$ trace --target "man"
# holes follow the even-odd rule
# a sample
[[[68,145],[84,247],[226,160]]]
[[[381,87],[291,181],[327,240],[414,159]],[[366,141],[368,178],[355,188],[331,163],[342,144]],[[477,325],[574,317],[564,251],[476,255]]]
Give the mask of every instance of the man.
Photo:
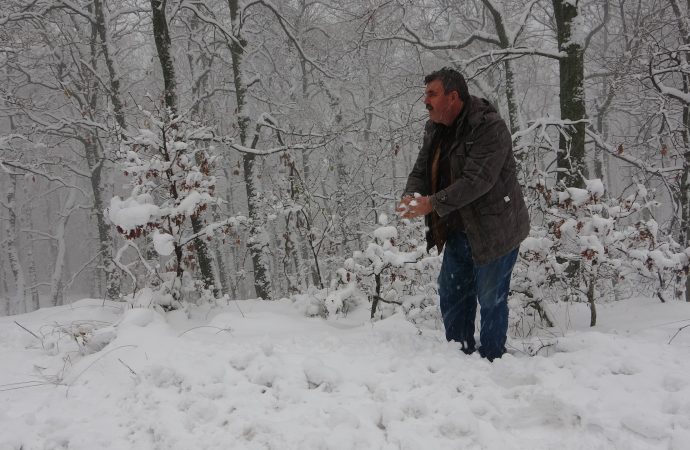
[[[427,227],[427,250],[435,245],[439,252],[446,246],[439,278],[440,305],[447,339],[461,343],[463,351],[468,354],[475,352],[474,325],[478,300],[481,310],[480,355],[491,361],[504,353],[508,323],[508,295],[512,270],[517,257],[519,245],[529,232],[529,216],[516,175],[516,165],[512,151],[511,136],[505,123],[487,100],[471,96],[462,74],[450,68],[444,68],[426,76],[424,102],[429,113],[423,144],[406,186],[398,211],[405,218],[425,217]]]

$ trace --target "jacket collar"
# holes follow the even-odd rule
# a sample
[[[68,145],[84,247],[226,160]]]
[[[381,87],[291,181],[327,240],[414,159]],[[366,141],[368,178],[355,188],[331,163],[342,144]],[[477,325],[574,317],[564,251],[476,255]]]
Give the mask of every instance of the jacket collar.
[[[450,129],[454,130],[455,137],[459,138],[462,134],[463,129],[466,122],[469,122],[471,126],[475,126],[473,116],[475,103],[480,99],[470,96],[464,104],[460,113],[453,123],[447,126],[446,125],[434,123],[433,126],[433,133],[436,137],[439,133],[444,133]]]

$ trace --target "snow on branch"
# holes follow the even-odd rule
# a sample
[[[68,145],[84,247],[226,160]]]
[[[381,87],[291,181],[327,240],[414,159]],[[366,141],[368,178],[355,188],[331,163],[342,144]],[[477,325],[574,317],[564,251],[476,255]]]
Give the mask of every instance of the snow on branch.
[[[245,5],[244,12],[254,5],[262,5],[271,11],[276,17],[281,27],[286,35],[295,46],[301,57],[308,63],[326,77],[332,79],[336,77],[318,63],[314,61],[311,57],[309,57],[302,47],[299,41],[290,30],[295,28],[283,16],[271,2],[264,0],[256,0]]]
[[[491,50],[478,54],[471,58],[465,60],[461,60],[460,63],[466,66],[486,58],[493,60],[498,57],[517,56],[528,56],[530,55],[541,56],[553,59],[560,59],[567,56],[566,52],[562,51],[563,52],[550,51],[529,47],[511,47],[513,48]]]
[[[237,216],[231,217],[221,221],[212,223],[193,235],[186,236],[185,239],[180,245],[185,245],[197,238],[214,236],[216,231],[220,229],[237,228],[242,225],[249,223],[249,219],[244,216],[241,215]]]
[[[222,33],[226,38],[230,40],[235,44],[241,47],[245,47],[244,46],[241,41],[235,36],[213,17],[208,16],[204,14],[197,8],[196,4],[188,2],[181,2],[180,7],[186,9],[190,10],[199,20],[212,26]]]
[[[610,18],[609,9],[609,2],[603,2],[604,16],[601,22],[588,33],[584,40],[583,48],[586,50],[589,46],[592,39],[597,33],[605,27],[608,22]]]
[[[54,176],[46,172],[29,165],[23,164],[15,161],[11,162],[4,160],[0,160],[0,169],[9,175],[14,175],[23,176],[30,174],[39,176],[49,181],[57,183],[65,187],[77,190],[85,197],[88,198],[89,196],[83,189],[76,185],[66,182],[63,178]],[[9,168],[10,168],[24,172],[12,172]]]
[[[259,150],[238,144],[230,144],[230,147],[236,150],[241,153],[252,154],[259,156],[265,156],[285,151],[291,148],[300,149],[306,148],[307,147],[302,145],[290,146],[282,146],[264,150]]]
[[[675,99],[684,103],[685,104],[690,105],[690,93],[684,92],[676,88],[667,86],[660,82],[653,74],[652,79],[655,80],[655,84],[661,94]]]
[[[513,34],[511,38],[511,42],[513,46],[516,44],[517,39],[522,33],[525,28],[532,9],[540,0],[532,0],[524,7],[523,11],[515,21],[510,21],[519,28]]]
[[[665,85],[661,80],[660,75],[677,73],[687,75],[690,71],[687,63],[682,63],[678,53],[690,52],[687,46],[680,46],[677,51],[669,51],[659,52],[655,54],[649,59],[648,68],[651,80],[655,88],[663,95],[677,100],[686,105],[690,105],[690,93],[677,88]],[[660,63],[666,67],[659,68]]]
[[[399,35],[395,36],[379,37],[371,40],[399,40],[424,47],[429,50],[447,50],[464,48],[469,46],[476,40],[496,45],[500,44],[498,36],[478,30],[473,31],[464,41],[457,41],[435,42],[426,40],[422,38],[407,24],[403,23],[403,27],[407,33],[411,35],[413,39]]]
[[[516,141],[523,137],[535,132],[535,130],[540,129],[546,130],[549,126],[564,128],[584,122],[585,123],[589,123],[589,121],[585,119],[576,121],[565,119],[557,119],[549,117],[540,117],[533,121],[528,128],[519,131],[512,135],[513,141]]]
[[[643,160],[627,154],[622,150],[622,146],[615,147],[605,141],[597,132],[590,128],[586,128],[586,132],[596,143],[600,147],[613,156],[649,173],[663,178],[670,173],[684,170],[682,165],[666,167],[656,167],[648,164]]]

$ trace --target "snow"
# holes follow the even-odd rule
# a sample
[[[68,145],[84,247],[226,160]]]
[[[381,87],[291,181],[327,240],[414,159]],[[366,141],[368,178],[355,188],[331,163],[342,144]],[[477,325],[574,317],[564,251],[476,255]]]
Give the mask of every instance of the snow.
[[[579,206],[587,202],[590,198],[589,192],[587,190],[578,188],[568,187],[563,192],[559,192],[558,196],[559,198],[559,203],[564,203],[568,200],[572,201],[575,206]]]
[[[201,192],[201,193],[196,190],[191,190],[180,202],[180,203],[175,209],[177,213],[182,214],[188,215],[193,215],[199,207],[205,204],[211,203],[213,200],[212,196],[206,192]]]
[[[382,226],[376,229],[375,229],[373,233],[374,237],[380,240],[380,242],[384,242],[388,240],[397,238],[397,228],[394,226]]]
[[[109,208],[107,208],[106,212],[110,221],[115,225],[120,227],[124,230],[131,230],[144,225],[155,220],[160,215],[160,210],[158,206],[153,204],[153,200],[150,194],[141,194],[141,195],[123,200],[116,196],[111,199]]]
[[[143,145],[152,146],[156,146],[160,145],[159,136],[152,131],[148,129],[139,129],[139,134],[134,138],[134,142]]]
[[[174,237],[167,233],[161,233],[157,230],[155,230],[152,237],[154,248],[158,254],[163,256],[167,256],[172,254],[174,250]]]
[[[585,181],[586,187],[588,192],[595,198],[601,198],[604,194],[605,190],[604,185],[601,179],[590,179]]]
[[[588,33],[587,22],[586,24],[585,16],[579,10],[578,13],[571,21],[570,24],[570,36],[569,43],[564,44],[564,48],[571,44],[574,44],[583,47],[585,46]],[[571,0],[566,3],[571,3],[573,7],[578,8],[577,2]]]
[[[0,318],[0,449],[262,449],[400,449],[686,449],[690,440],[690,366],[690,329],[677,330],[690,322],[690,304],[638,298],[599,306],[599,326],[589,329],[586,304],[550,305],[558,326],[530,339],[509,338],[510,353],[492,364],[475,355],[467,356],[445,341],[439,329],[419,328],[398,314],[372,324],[364,307],[336,321],[305,317],[292,301],[245,301],[221,307],[199,307],[163,314],[149,308],[132,308],[131,304],[86,299],[67,306],[42,309],[29,314]],[[537,356],[529,357],[525,350],[543,347]],[[42,339],[15,325],[15,321]]]

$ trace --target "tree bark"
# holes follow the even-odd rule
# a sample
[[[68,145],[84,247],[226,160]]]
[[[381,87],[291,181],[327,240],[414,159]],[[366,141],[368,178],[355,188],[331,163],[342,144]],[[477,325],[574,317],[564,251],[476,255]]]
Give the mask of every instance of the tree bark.
[[[64,293],[63,274],[66,257],[66,250],[65,233],[68,221],[75,205],[76,199],[76,190],[71,188],[64,206],[58,215],[59,218],[55,227],[54,239],[56,243],[57,250],[55,254],[54,267],[51,279],[50,299],[53,306],[58,306],[64,304]]]
[[[255,154],[243,153],[242,158],[250,224],[250,235],[248,244],[254,271],[254,286],[257,297],[264,299],[271,299],[272,291],[269,266],[268,244],[262,224],[261,203],[259,197],[259,186],[254,171]],[[230,44],[232,59],[233,77],[236,95],[237,115],[237,122],[241,145],[246,146],[248,133],[249,119],[246,113],[246,102],[245,97],[247,88],[242,78],[242,63],[245,41],[241,38],[238,14],[239,10],[238,0],[228,0],[232,26],[236,38]]]
[[[32,239],[26,247],[27,249],[26,259],[28,266],[28,273],[30,286],[28,289],[31,296],[31,301],[27,303],[27,312],[38,310],[40,307],[40,301],[38,287],[38,278],[34,253],[34,243]],[[30,229],[34,229],[31,211],[32,210],[24,211],[24,217],[23,221],[28,224]],[[25,199],[29,199],[28,184],[26,181],[23,185],[23,195]]]
[[[99,142],[100,138],[94,131],[90,131],[83,141],[87,164],[90,171],[89,179],[94,201],[92,211],[95,218],[98,232],[100,260],[105,276],[105,297],[114,300],[120,298],[120,274],[112,261],[113,242],[110,233],[110,227],[106,222],[104,214],[104,205],[102,179],[102,173],[106,158],[103,152],[99,150]],[[100,0],[94,0],[96,23],[92,28],[92,38],[90,43],[91,61],[92,68],[96,69],[98,60],[97,49],[97,35],[101,40],[101,48],[105,58],[111,82],[110,97],[114,107],[116,120],[121,129],[124,130],[124,115],[119,95],[119,80],[115,73],[114,64],[110,56],[106,40],[105,20]],[[98,106],[99,92],[97,85],[98,81],[89,75],[94,86],[87,94],[87,100],[91,111],[96,111]]]
[[[582,121],[586,118],[584,82],[584,49],[583,44],[574,40],[574,20],[579,16],[579,10],[576,3],[568,0],[553,0],[554,13],[557,27],[557,39],[559,51],[565,52],[566,56],[559,58],[560,86],[559,84],[561,120]],[[557,165],[558,169],[557,180],[569,187],[585,188],[584,178],[586,174],[585,157],[585,123],[581,122],[571,125],[571,130],[568,136],[562,133],[559,140],[559,151],[557,157]]]
[[[681,174],[679,184],[679,200],[681,211],[681,216],[679,238],[679,243],[686,249],[690,244],[690,133],[690,103],[684,102],[682,112],[682,132],[683,152],[682,157],[684,169]],[[690,52],[687,48],[690,44],[690,31],[688,28],[687,16],[690,11],[690,2],[687,3],[686,10],[682,11],[680,6],[676,0],[669,0],[677,22],[678,29],[682,42],[686,49],[683,53],[686,65],[690,65]],[[682,91],[687,95],[690,91],[690,73],[686,71],[681,72],[682,84]],[[686,285],[685,300],[690,303],[690,276],[686,277]]]
[[[108,72],[110,85],[110,98],[112,103],[116,121],[122,132],[126,128],[125,115],[123,108],[123,103],[121,99],[120,84],[120,78],[116,70],[116,66],[109,46],[110,40],[102,0],[94,0],[95,25],[101,44],[101,48]]]
[[[505,60],[503,64],[505,79],[505,92],[508,109],[511,134],[516,134],[520,129],[519,110],[515,95],[515,87],[514,74],[510,60]],[[500,48],[505,49],[511,48],[513,44],[509,39],[502,15],[499,11],[495,9],[491,1],[487,0],[481,0],[492,16],[497,35],[500,43]]]
[[[587,300],[589,305],[590,311],[590,327],[596,326],[597,318],[597,313],[595,299],[596,270],[594,268],[588,281]]]
[[[12,175],[6,196],[9,219],[6,223],[7,248],[7,252],[10,268],[15,280],[16,291],[14,296],[10,301],[8,309],[8,314],[20,314],[26,312],[25,298],[26,284],[24,272],[19,255],[19,238],[17,232],[19,227],[16,206],[16,195],[17,177]]]

